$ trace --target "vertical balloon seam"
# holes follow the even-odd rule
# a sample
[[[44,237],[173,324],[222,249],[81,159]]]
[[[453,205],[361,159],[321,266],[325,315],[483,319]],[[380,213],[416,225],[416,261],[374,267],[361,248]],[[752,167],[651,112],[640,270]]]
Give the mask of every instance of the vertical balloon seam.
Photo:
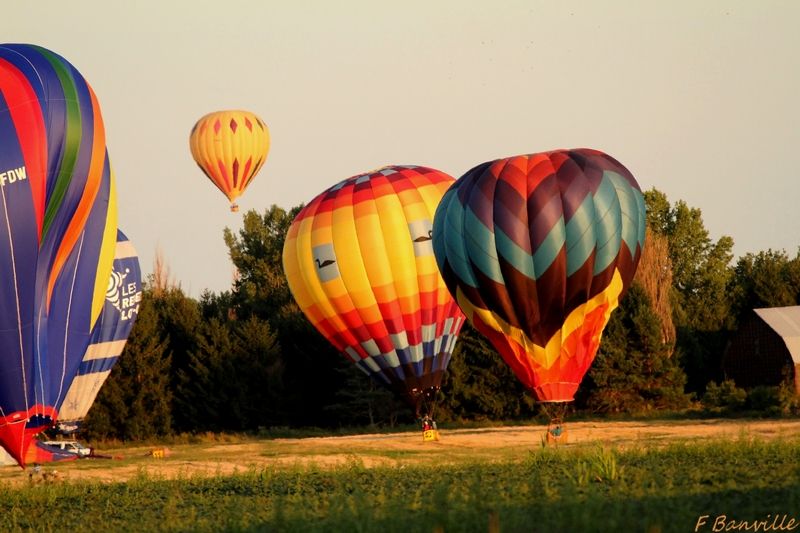
[[[311,308],[314,307],[312,294],[316,292],[323,295],[317,305],[321,319],[330,323],[330,327],[339,331],[343,331],[346,327],[332,303],[323,290],[322,284],[315,271],[308,273],[300,267],[306,260],[305,254],[309,255],[313,261],[311,234],[313,230],[313,221],[318,204],[312,203],[299,212],[292,224],[298,224],[293,243],[287,239],[286,244],[291,245],[294,257],[287,258],[294,261],[292,274],[300,277],[299,286],[296,290],[303,293],[306,306],[299,302],[301,309],[313,325],[317,326],[317,321],[311,313]],[[344,351],[344,346],[340,347],[334,343],[337,349]]]
[[[107,165],[109,173],[109,192],[105,223],[101,246],[97,264],[97,273],[92,302],[93,302],[89,325],[90,331],[99,319],[105,300],[104,289],[108,282],[103,280],[109,280],[112,271],[116,246],[118,223],[117,195],[115,174],[109,161]],[[107,161],[109,156],[105,153]]]
[[[61,378],[58,392],[51,405],[58,405],[61,395],[63,391],[64,381],[66,374],[66,368],[68,356],[68,344],[70,332],[70,325],[72,318],[72,303],[75,291],[75,283],[78,271],[77,265],[80,261],[83,249],[83,245],[85,237],[85,230],[79,239],[77,251],[76,266],[73,271],[71,284],[68,299],[65,333],[62,354],[62,362]]]
[[[197,163],[210,182],[227,196],[227,193],[221,183],[222,179],[217,158],[215,154],[215,142],[213,136],[204,136],[202,133],[210,126],[208,117],[204,117],[201,121],[201,135],[196,139],[198,153],[201,159],[204,161],[204,165]]]
[[[428,198],[420,193],[420,197],[431,225],[431,246],[433,274],[432,289],[429,299],[431,305],[430,314],[431,323],[422,325],[434,328],[433,338],[429,339],[431,367],[434,371],[439,370],[444,371],[449,361],[451,339],[454,333],[453,329],[457,326],[456,321],[461,311],[455,312],[451,306],[454,302],[443,282],[433,249],[432,227],[436,209],[448,187],[444,188],[441,181],[434,180],[429,173],[419,173],[420,180],[424,182],[422,186],[436,189],[439,200],[436,205],[431,206],[428,202]],[[442,290],[446,293],[445,304],[440,304],[443,295]],[[451,177],[449,181],[443,181],[449,185],[455,182]],[[452,321],[448,329],[448,320]],[[425,340],[423,335],[422,341],[424,346]]]
[[[223,173],[225,178],[225,183],[228,190],[228,198],[233,203],[238,196],[234,184],[232,173],[233,152],[234,150],[233,145],[235,134],[231,132],[229,123],[232,119],[232,113],[226,113],[221,117],[222,123],[220,133],[222,144],[222,151],[221,155],[224,169]]]
[[[11,262],[14,281],[15,298],[17,315],[18,331],[20,354],[20,367],[21,369],[26,413],[30,408],[28,401],[27,381],[25,369],[25,353],[23,335],[23,327],[20,307],[21,307],[17,280],[16,259],[14,251],[14,241],[12,237],[11,225],[11,221],[8,215],[8,208],[5,187],[0,187],[0,195],[2,195],[4,212],[8,237],[9,247],[11,254]],[[5,418],[5,412],[1,415]]]
[[[445,262],[440,260],[440,253],[435,253],[443,246],[441,230],[437,226],[437,218],[443,216],[442,214],[446,209],[446,201],[455,186],[454,179],[442,193],[438,204],[429,210],[431,214],[431,244],[434,254],[434,263],[437,273],[437,287],[435,297],[435,307],[434,322],[438,331],[441,323],[441,334],[445,334],[445,317],[450,316],[456,317],[451,329],[456,328],[455,332],[459,331],[457,323],[459,316],[463,316],[462,312],[455,302],[455,298],[450,292],[444,277]],[[437,340],[435,351],[440,353],[446,349],[445,342]],[[445,368],[448,362],[443,359],[450,359],[445,355],[440,364]],[[451,307],[456,306],[457,311]]]
[[[561,332],[563,340],[568,340],[574,335],[578,335],[579,339],[591,335],[591,339],[597,338],[597,344],[591,343],[581,360],[576,360],[577,374],[570,383],[576,380],[575,385],[579,386],[582,379],[595,357],[599,344],[602,328],[597,332],[598,323],[594,321],[588,322],[584,317],[604,306],[603,302],[591,307],[591,302],[599,297],[607,302],[604,317],[611,309],[607,296],[603,296],[608,289],[608,284],[597,292],[593,290],[594,283],[590,282],[587,286],[588,290],[583,303],[569,312],[565,322],[569,320],[576,311],[582,317],[578,328],[565,333],[566,324],[562,324]],[[594,213],[594,219],[591,225],[599,228],[594,230],[594,252],[587,260],[593,260],[591,272],[593,280],[599,274],[597,262],[604,246],[614,238],[614,232],[610,232],[605,243],[598,242],[602,235],[601,231],[605,228],[603,222],[616,205],[618,211],[619,204],[616,198],[612,198],[605,212],[599,211],[603,206],[598,204],[604,177],[601,168],[597,168],[602,173],[596,191],[587,174],[587,167],[594,165],[593,161],[588,158],[584,161],[584,167],[578,165],[584,178],[587,182],[587,192],[592,198]],[[618,259],[618,249],[610,261],[611,262],[602,268],[602,272],[609,268],[616,269],[616,263]],[[604,328],[606,319],[599,322]],[[619,233],[619,227],[615,225],[614,231]],[[572,357],[574,361],[578,354],[573,353]],[[613,277],[608,283],[613,283]]]
[[[376,280],[370,276],[370,269],[362,258],[369,257],[370,251],[374,257],[376,253],[380,254],[390,274],[391,283],[387,286],[394,292],[389,295],[387,304],[391,306],[398,312],[402,319],[402,311],[399,306],[399,298],[393,277],[391,261],[388,256],[384,257],[386,248],[383,231],[381,216],[374,188],[374,175],[366,174],[366,182],[369,187],[370,197],[359,202],[355,201],[356,183],[352,181],[349,185],[353,192],[354,199],[353,201],[354,237],[361,260],[354,263],[356,269],[360,269],[363,265],[363,275],[367,280],[372,301],[376,309],[380,309],[380,303],[374,289]],[[362,203],[370,202],[375,215],[377,227],[373,237],[378,243],[370,243],[375,245],[375,249],[370,249],[358,228],[358,217],[355,212],[358,205]],[[375,343],[384,344],[389,337],[390,325],[379,311],[379,321],[367,320],[363,313],[362,319],[370,332],[370,336]],[[381,372],[385,373],[393,384],[397,373],[382,348],[377,345],[378,354],[369,353],[369,357],[381,368]],[[348,293],[352,287],[347,287]],[[364,308],[365,312],[369,308]]]
[[[535,384],[534,376],[527,370],[530,364],[539,364],[538,359],[543,358],[546,365],[547,357],[547,341],[540,347],[533,339],[540,337],[535,331],[531,330],[527,320],[523,322],[518,316],[518,309],[509,293],[509,300],[515,314],[513,322],[493,311],[487,305],[487,311],[493,315],[498,324],[507,344],[507,350],[498,350],[505,359],[512,358],[516,361],[514,366],[518,366],[528,374],[523,381],[529,388],[533,389]],[[503,167],[494,172],[497,181],[501,181],[505,168],[515,159],[525,158],[525,178],[526,190],[525,207],[522,211],[526,213],[526,228],[530,227],[527,210],[528,200],[531,194],[535,194],[536,189],[544,185],[544,178],[531,188],[530,177],[533,158],[529,155],[499,160],[503,162]],[[552,266],[552,261],[541,273],[535,266],[534,255],[537,251],[531,239],[530,230],[526,231],[531,252],[532,271],[535,277],[531,280],[533,287],[537,289],[535,294],[526,294],[525,298],[532,298],[538,310],[539,291],[535,284],[538,279]],[[549,171],[555,180],[556,172],[551,159],[547,155],[533,167],[541,164],[549,166]],[[563,201],[560,208],[560,216],[555,224],[565,226]],[[549,232],[554,231],[555,227],[550,227]],[[540,322],[535,326],[540,329]],[[540,321],[542,312],[539,310]],[[566,242],[560,248],[564,249]],[[557,257],[562,253],[558,252]],[[566,287],[562,286],[561,291]]]
[[[104,311],[93,330],[90,344],[84,356],[77,376],[73,379],[59,411],[59,419],[63,422],[76,421],[84,418],[95,399],[100,388],[107,378],[111,370],[107,363],[103,363],[99,369],[92,365],[83,372],[84,365],[90,361],[106,361],[113,357],[112,367],[120,357],[136,317],[131,315],[128,323],[119,332],[121,313],[112,305],[109,309],[108,304],[104,297]],[[114,270],[117,262],[129,261],[137,293],[141,293],[141,275],[137,252],[128,238],[120,231],[115,231]],[[111,335],[115,339],[123,334],[124,340],[115,340],[108,342],[100,342],[105,334],[105,322],[109,316],[109,310],[117,322]],[[109,273],[109,284],[113,281],[113,275]]]
[[[306,290],[307,305],[303,308],[313,325],[317,326],[317,320],[311,314],[311,309],[315,307],[313,293],[321,295],[316,305],[323,320],[330,322],[330,327],[337,332],[349,330],[346,315],[342,314],[335,301],[329,297],[322,282],[319,278],[317,271],[313,268],[308,272],[301,267],[308,261],[314,262],[313,250],[314,246],[313,236],[317,230],[317,216],[320,203],[315,200],[305,207],[297,216],[294,223],[298,224],[297,234],[295,238],[296,264],[296,274],[299,275]],[[335,341],[334,346],[345,354],[345,346],[337,346]]]
[[[236,155],[242,153],[244,141],[243,135],[241,131],[242,125],[238,124],[237,117],[234,113],[230,113],[230,119],[226,121],[225,127],[230,128],[229,136],[231,153],[228,161],[231,172],[232,193],[239,195],[240,189],[240,185],[242,181],[242,173],[243,169]],[[232,126],[237,123],[236,129]]]
[[[366,254],[377,252],[384,256],[386,249],[386,245],[384,237],[384,229],[375,193],[374,184],[375,175],[366,175],[371,194],[368,199],[362,200],[372,204],[377,220],[378,231],[374,231],[374,238],[380,242],[376,250],[365,250],[365,243],[358,229],[355,212],[356,203],[354,199],[353,223],[353,233],[360,257],[364,258]],[[368,309],[358,310],[362,320],[370,332],[373,342],[379,341],[388,342],[390,328],[385,318],[381,316],[378,322],[369,319],[365,313]],[[404,373],[400,365],[394,368],[390,359],[391,355],[386,353],[378,346],[378,354],[369,354],[370,359],[377,363],[383,373],[385,373],[391,382],[395,383],[397,378]],[[354,267],[359,270],[359,275],[363,266],[363,275],[368,280],[369,292],[376,309],[379,309],[378,297],[375,293],[373,281],[370,277],[370,270],[363,259],[353,263]],[[393,291],[388,304],[400,310],[400,316],[402,321],[402,311],[390,259],[387,255],[385,262],[389,268],[391,282],[390,285]],[[349,184],[355,197],[355,180]],[[348,293],[352,288],[347,286]]]
[[[298,217],[303,216],[299,225],[296,241],[298,256],[297,271],[304,281],[307,292],[308,306],[304,309],[308,314],[314,307],[318,308],[323,320],[328,323],[335,333],[341,337],[340,342],[343,346],[335,346],[346,356],[350,356],[346,350],[347,336],[351,339],[350,344],[356,340],[354,335],[350,328],[350,321],[352,317],[346,313],[343,313],[336,300],[329,297],[326,288],[313,266],[310,272],[306,272],[301,265],[314,261],[313,249],[314,245],[313,235],[317,232],[317,218],[320,202],[316,201],[308,205]],[[321,296],[315,306],[314,297],[315,292]],[[354,304],[348,294],[348,304],[354,308]],[[326,232],[332,234],[329,224]],[[317,323],[312,317],[311,321],[316,327]],[[340,277],[339,283],[344,284]],[[361,354],[357,352],[360,361]]]
[[[81,231],[85,226],[91,209],[97,197],[103,177],[103,172],[106,161],[105,156],[105,134],[103,122],[98,112],[94,112],[93,116],[94,122],[94,135],[92,140],[92,154],[87,173],[86,184],[74,214],[70,220],[63,235],[54,260],[48,282],[46,306],[49,310],[54,285],[68,255],[73,248]],[[93,92],[89,89],[93,111],[99,109],[99,105]]]
[[[246,154],[243,156],[245,159],[247,154],[252,154],[255,146],[255,140],[252,129],[248,129],[249,134],[245,136],[244,131],[240,137],[240,145],[239,154]],[[247,164],[246,160],[239,160],[237,156],[240,177],[239,180],[239,187],[240,191],[244,191],[245,187],[248,185],[250,168]],[[244,118],[245,124],[240,124],[240,127],[246,128],[246,122],[250,120],[245,115]]]
[[[426,197],[427,190],[434,190],[441,200],[441,173],[436,174],[438,181],[434,179],[431,169],[421,167],[412,169],[414,173],[414,179],[417,183],[414,188],[414,194],[417,199],[415,207],[431,227],[427,236],[429,240],[425,241],[430,247],[430,255],[425,255],[418,257],[414,249],[414,262],[416,273],[415,279],[417,286],[419,313],[418,323],[419,330],[420,370],[418,377],[424,376],[426,366],[430,366],[432,378],[431,385],[438,386],[436,374],[439,357],[437,346],[437,339],[440,349],[445,338],[444,324],[449,318],[441,315],[444,306],[440,306],[438,302],[440,285],[440,280],[433,253],[432,242],[432,227],[433,211],[429,207]],[[415,236],[408,231],[413,250]],[[407,220],[410,212],[413,217],[413,212],[407,211]],[[441,327],[441,332],[436,331]]]
[[[331,298],[325,283],[321,283],[323,293],[333,307],[336,313],[344,320],[345,326],[353,329],[353,336],[356,343],[353,347],[362,359],[355,364],[362,366],[362,370],[368,370],[368,375],[381,374],[380,367],[375,367],[376,363],[362,345],[362,340],[357,332],[361,327],[368,329],[368,323],[362,311],[356,304],[352,297],[344,271],[346,269],[341,267],[339,279],[344,291],[335,298]],[[338,246],[333,232],[334,218],[337,210],[336,201],[340,193],[349,185],[350,179],[343,186],[335,190],[328,189],[324,194],[330,202],[330,220],[328,232],[330,233],[330,243],[333,248],[337,263],[341,264],[341,241]],[[354,218],[351,213],[347,230],[355,236],[356,230]],[[321,201],[312,220],[312,228],[316,228],[317,216],[322,205]],[[353,311],[349,311],[342,306],[348,304]],[[358,320],[361,324],[356,324],[354,320]],[[389,377],[383,376],[384,381]]]
[[[64,136],[61,142],[60,160],[48,173],[48,185],[51,178],[50,174],[57,168],[61,171],[54,177],[55,181],[52,187],[47,186],[47,201],[43,223],[43,240],[55,218],[63,200],[72,177],[77,159],[78,150],[81,143],[83,117],[79,106],[78,87],[81,82],[86,83],[81,77],[75,79],[72,72],[64,68],[59,57],[42,49],[40,51],[59,80],[59,86],[63,99],[59,104],[65,106],[64,127]],[[47,105],[49,108],[51,100],[48,93]]]
[[[569,267],[569,260],[564,284],[565,296],[571,292],[567,289],[573,282],[572,276],[580,271],[583,266],[591,262],[590,272],[594,272],[594,265],[597,249],[597,234],[594,225],[598,218],[592,185],[583,168],[571,157],[572,153],[568,151],[565,155],[569,161],[576,166],[578,175],[575,179],[583,183],[583,191],[585,195],[579,208],[573,213],[573,217],[568,222],[564,216],[563,219],[566,227],[580,216],[579,211],[590,209],[592,214],[588,216],[586,227],[580,234],[570,242],[568,230],[565,234],[569,237],[565,244],[565,253],[567,257],[574,256],[575,250],[587,237],[591,243],[591,250],[582,257],[582,262],[576,266]],[[581,293],[581,304],[574,308],[564,307],[564,317],[559,328],[554,334],[559,350],[558,357],[551,362],[547,361],[543,368],[549,369],[564,358],[564,344],[577,330],[579,337],[588,325],[584,319],[588,309],[588,301],[595,296],[591,291],[591,281]],[[571,329],[572,323],[578,321],[577,328]],[[564,195],[562,195],[562,214],[564,211]],[[558,383],[567,383],[564,376],[560,376],[562,381]],[[543,386],[548,383],[543,381],[539,386]],[[553,340],[548,339],[548,344]]]
[[[503,285],[508,295],[508,299],[520,329],[530,336],[528,320],[526,309],[522,308],[523,300],[527,301],[532,295],[527,293],[527,287],[521,287],[526,290],[525,298],[516,299],[511,297],[511,292],[515,285],[513,277],[515,273],[524,278],[529,279],[525,272],[519,270],[510,259],[504,255],[499,244],[495,241],[499,271],[503,280]],[[492,219],[495,235],[499,230],[503,236],[505,233],[500,217],[504,214],[494,207],[499,205],[505,209],[502,200],[498,198],[500,186],[504,185],[512,189],[517,193],[517,189],[504,177],[504,170],[509,166],[510,161],[506,160],[502,168],[497,169],[494,189],[491,204],[493,206]],[[518,168],[519,172],[524,172],[524,180],[527,188],[529,177],[528,167],[530,162],[530,157],[517,158],[525,161],[525,169]],[[527,209],[521,209],[518,215],[524,218],[525,227],[528,228],[528,216]],[[513,242],[512,238],[506,235],[507,240]],[[525,232],[529,239],[530,241],[530,232]],[[508,276],[506,271],[507,269],[512,276]],[[531,252],[531,262],[533,257]]]
[[[269,155],[269,151],[271,147],[271,140],[269,130],[265,125],[259,125],[259,129],[254,128],[254,149],[251,157],[252,161],[250,174],[247,181],[247,187],[252,182],[256,175],[263,167]],[[262,156],[255,157],[256,151],[255,151],[258,146],[263,146],[265,154]],[[255,121],[260,124],[260,119]]]
[[[30,183],[37,224],[37,239],[41,241],[47,180],[46,172],[47,162],[46,148],[43,150],[39,150],[20,139],[20,147],[26,168],[30,169]],[[18,66],[6,59],[0,58],[0,66],[6,73],[13,71],[18,90],[25,93],[24,101],[16,107],[7,109],[14,125],[23,122],[24,118],[19,114],[25,112],[19,108],[29,103],[32,109],[28,114],[28,118],[34,120],[36,133],[44,137],[45,133],[44,121],[41,106],[34,86]],[[25,60],[35,73],[34,67],[28,59],[16,50],[0,46],[0,50],[15,54]],[[17,101],[12,93],[11,99]]]
[[[380,244],[378,248],[381,254],[385,256],[388,269],[389,279],[393,294],[394,305],[398,312],[396,323],[403,328],[396,333],[390,333],[394,327],[389,317],[380,312],[382,321],[387,332],[387,345],[391,346],[391,354],[382,352],[381,357],[391,362],[397,359],[397,367],[401,367],[404,375],[409,368],[410,360],[404,361],[402,352],[398,347],[393,336],[397,335],[404,336],[410,352],[412,345],[408,334],[413,332],[413,322],[415,317],[410,313],[406,304],[409,303],[400,284],[402,273],[398,271],[397,257],[391,257],[397,251],[391,249],[386,238],[394,233],[391,227],[395,218],[404,226],[407,232],[408,221],[405,215],[405,205],[389,177],[383,173],[382,169],[369,176],[369,185],[372,192],[372,200],[375,205],[379,230],[375,234],[379,236]],[[393,190],[391,195],[380,191],[380,187]],[[392,207],[379,205],[383,203],[393,203]],[[416,277],[416,264],[414,267]]]
[[[402,310],[392,272],[391,260],[386,253],[386,247],[383,224],[374,186],[376,177],[374,172],[351,179],[347,187],[353,197],[353,236],[360,258],[368,257],[371,251],[374,258],[376,251],[382,259],[381,263],[387,267],[391,283],[383,286],[389,291],[388,299],[384,304],[393,308],[395,314],[399,315],[402,323]],[[394,386],[405,374],[399,362],[396,366],[392,364],[397,357],[396,352],[388,353],[379,345],[393,345],[390,340],[390,324],[380,311],[380,304],[374,288],[377,280],[372,276],[367,262],[362,259],[351,264],[366,280],[371,303],[378,311],[378,321],[367,315],[368,306],[357,310],[369,333],[370,339],[379,353],[374,354],[367,350],[368,358],[377,365],[390,383]],[[369,243],[376,247],[369,250],[369,245],[364,238],[366,234],[359,232],[359,217],[356,213],[357,208],[366,203],[370,204],[376,218],[377,230],[373,227],[370,232],[375,242]],[[370,193],[368,197],[360,201],[355,201],[357,180],[364,177]],[[345,188],[344,186],[337,194],[337,198]],[[353,288],[347,287],[348,293]]]
[[[587,168],[595,164],[590,158],[582,159],[583,166],[576,161],[576,165],[580,170],[581,178],[586,184],[587,198],[591,203],[593,213],[588,229],[592,230],[593,251],[588,255],[581,266],[585,265],[587,261],[592,261],[591,271],[592,279],[586,286],[586,290],[581,299],[581,304],[574,308],[566,309],[566,315],[560,329],[562,344],[576,337],[582,339],[589,335],[599,343],[597,324],[594,320],[587,322],[586,316],[605,307],[604,316],[608,313],[608,303],[607,285],[598,290],[593,289],[596,279],[598,254],[602,252],[598,241],[602,236],[603,227],[601,223],[613,208],[614,200],[605,212],[599,211],[603,206],[598,203],[603,181],[598,182],[596,190],[587,173]],[[571,359],[579,376],[574,377],[562,376],[561,383],[568,384],[576,388],[593,360],[599,345],[593,342],[587,346],[582,358],[577,359],[579,354],[571,353]],[[569,151],[568,156],[574,161],[573,156],[583,154],[579,151]],[[617,257],[615,253],[611,261],[615,262]],[[561,401],[560,397],[556,396],[555,401]],[[605,270],[612,265],[606,265]],[[563,360],[563,354],[558,357]]]
[[[396,271],[397,266],[390,259],[389,264],[392,271],[392,279],[400,308],[403,325],[406,330],[406,337],[408,345],[408,361],[406,361],[414,371],[415,377],[420,377],[415,363],[421,363],[424,359],[421,316],[422,307],[419,292],[419,273],[417,265],[417,258],[413,248],[413,238],[409,229],[409,210],[412,202],[404,202],[399,192],[414,195],[417,202],[424,204],[416,185],[408,188],[398,190],[397,183],[391,180],[387,179],[400,207],[398,214],[402,216],[402,221],[409,238],[406,243],[407,253],[411,259],[408,263],[408,279],[414,281],[417,290],[410,296],[400,297],[400,292],[398,284],[400,277]],[[403,178],[413,185],[413,179],[405,173],[419,175],[418,170],[409,168],[402,171]],[[419,344],[412,344],[408,336],[409,331],[415,334],[420,331]],[[409,298],[416,301],[411,302],[412,309],[404,308],[404,298]],[[394,345],[395,350],[402,366],[404,362],[401,358],[402,352]],[[415,350],[418,351],[419,361],[415,361]],[[412,312],[414,307],[418,308],[416,312]],[[383,226],[382,232],[386,230]],[[385,232],[381,235],[385,237]]]
[[[484,272],[478,266],[478,271],[490,280],[497,284],[497,287],[484,285],[496,298],[511,301],[508,292],[508,288],[504,274],[500,266],[501,258],[498,252],[496,238],[493,228],[486,228],[487,236],[492,240],[486,249],[475,241],[472,233],[468,231],[466,216],[464,229],[466,237],[472,240],[475,246],[473,250],[486,255],[498,263],[494,273],[500,279],[496,280],[488,273]],[[501,164],[501,168],[492,171],[491,188],[491,198],[487,204],[491,210],[490,219],[494,223],[496,210],[494,201],[501,174],[511,161],[507,160],[496,160],[491,168],[494,169],[494,164]],[[470,190],[468,198],[466,199],[469,210],[480,224],[484,225],[482,220],[476,215],[472,209],[473,202],[479,202],[478,197],[484,193],[479,182],[482,175]],[[511,316],[502,319],[510,325],[516,324],[522,327],[512,303],[504,312],[511,312]],[[473,267],[477,266],[470,259],[470,263]],[[494,250],[494,256],[487,253]]]
[[[215,139],[215,135],[209,135],[205,136],[201,135],[198,140],[201,152],[207,164],[201,168],[209,179],[227,198],[228,194],[223,185],[224,181],[224,177],[220,165],[219,156],[216,147],[222,142]],[[210,122],[211,118],[208,114],[207,116],[200,120],[204,121],[203,129],[214,128]]]

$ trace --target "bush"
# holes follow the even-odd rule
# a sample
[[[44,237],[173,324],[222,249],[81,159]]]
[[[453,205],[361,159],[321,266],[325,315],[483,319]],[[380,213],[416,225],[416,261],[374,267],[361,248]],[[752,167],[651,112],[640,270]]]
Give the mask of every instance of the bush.
[[[795,388],[794,382],[792,378],[786,378],[778,388],[778,397],[781,413],[785,415],[796,415],[800,414],[800,399]]]
[[[720,409],[730,411],[734,411],[742,409],[747,401],[748,395],[744,389],[737,388],[733,380],[728,379],[719,384],[712,382],[708,385],[705,393],[702,399],[702,404],[709,409]]]
[[[748,391],[746,404],[749,409],[754,411],[758,411],[768,415],[776,415],[781,413],[781,405],[779,393],[779,387],[773,386],[756,386]]]

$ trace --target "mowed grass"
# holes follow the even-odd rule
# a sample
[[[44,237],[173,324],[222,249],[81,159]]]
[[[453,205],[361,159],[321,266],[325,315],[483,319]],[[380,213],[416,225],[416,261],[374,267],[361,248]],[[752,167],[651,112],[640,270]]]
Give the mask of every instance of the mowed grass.
[[[38,530],[49,531],[373,531],[385,532],[534,531],[694,531],[701,516],[709,515],[698,531],[711,531],[717,518],[725,514],[724,525],[769,521],[786,514],[784,527],[791,518],[800,524],[800,439],[764,441],[744,436],[728,441],[633,447],[536,448],[516,460],[486,461],[463,461],[441,466],[404,465],[366,468],[355,455],[349,464],[332,468],[304,467],[253,470],[229,476],[158,479],[142,474],[125,483],[74,482],[18,487],[0,487],[0,531]]]

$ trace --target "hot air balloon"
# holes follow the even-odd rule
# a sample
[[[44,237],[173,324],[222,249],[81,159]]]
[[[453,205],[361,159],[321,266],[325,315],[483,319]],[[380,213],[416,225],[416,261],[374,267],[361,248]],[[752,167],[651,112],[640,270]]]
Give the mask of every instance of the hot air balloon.
[[[270,144],[269,132],[265,123],[254,114],[248,111],[231,110],[214,112],[203,116],[194,126],[190,135],[190,147],[193,158],[206,175],[228,198],[231,203],[231,212],[239,211],[235,201],[252,181],[265,162]]]
[[[308,319],[333,345],[365,373],[402,396],[414,409],[419,419],[432,418],[434,401],[464,318],[448,292],[437,269],[431,244],[432,217],[440,198],[455,180],[440,171],[418,166],[388,166],[378,170],[346,179],[315,197],[296,217],[288,231],[283,252],[284,268],[292,294]]]
[[[32,45],[0,44],[0,277],[3,281],[0,290],[0,443],[24,468],[26,452],[34,435],[55,423],[59,406],[89,344],[91,332],[100,315],[113,260],[116,232],[116,197],[113,177],[106,150],[104,127],[96,96],[79,72],[63,58],[46,49]]]
[[[434,217],[433,237],[436,259],[447,286],[472,324],[491,341],[502,357],[539,401],[559,405],[571,401],[584,375],[595,357],[604,327],[633,278],[643,248],[645,232],[645,204],[637,181],[623,165],[603,152],[587,149],[563,150],[500,159],[478,165],[462,176],[443,198]]]
[[[74,379],[66,394],[59,410],[58,430],[66,434],[77,431],[122,352],[135,322],[142,296],[142,284],[140,267],[136,250],[123,232],[118,230],[116,246],[112,272],[108,282],[103,310],[91,336],[91,343],[87,349]]]

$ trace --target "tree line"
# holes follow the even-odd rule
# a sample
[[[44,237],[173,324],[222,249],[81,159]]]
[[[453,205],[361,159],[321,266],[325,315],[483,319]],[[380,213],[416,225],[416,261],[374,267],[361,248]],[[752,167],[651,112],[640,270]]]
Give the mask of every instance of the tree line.
[[[220,293],[205,292],[198,300],[187,296],[160,262],[146,284],[137,320],[124,351],[86,419],[84,432],[88,438],[142,439],[187,432],[267,431],[271,428],[388,425],[413,422],[412,412],[397,398],[356,369],[310,325],[292,298],[283,272],[281,257],[285,235],[300,206],[287,210],[274,205],[262,213],[246,212],[240,232],[224,231],[224,239],[238,275],[230,290]],[[800,300],[800,255],[790,256],[784,251],[751,252],[733,261],[733,241],[728,235],[713,241],[703,223],[701,211],[680,200],[671,204],[665,194],[654,189],[646,192],[647,234],[645,249],[635,279],[606,328],[598,354],[579,391],[573,408],[596,413],[642,412],[685,408],[710,389],[718,398],[723,380],[721,360],[725,345],[745,314],[754,308],[797,304]],[[539,412],[535,402],[490,344],[466,323],[444,378],[436,412],[437,420],[527,420]]]

